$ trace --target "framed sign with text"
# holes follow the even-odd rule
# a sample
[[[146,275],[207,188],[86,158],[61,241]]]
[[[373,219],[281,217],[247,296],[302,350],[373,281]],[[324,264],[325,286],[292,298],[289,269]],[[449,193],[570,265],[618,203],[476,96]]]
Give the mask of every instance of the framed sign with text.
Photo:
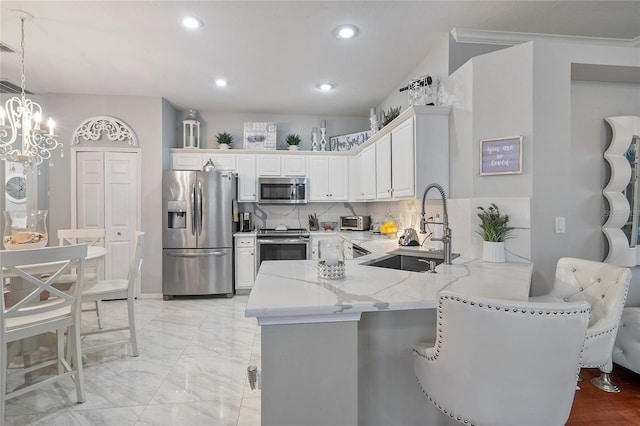
[[[495,139],[485,139],[480,141],[480,152],[479,171],[481,176],[486,175],[517,174],[522,174],[522,135]]]

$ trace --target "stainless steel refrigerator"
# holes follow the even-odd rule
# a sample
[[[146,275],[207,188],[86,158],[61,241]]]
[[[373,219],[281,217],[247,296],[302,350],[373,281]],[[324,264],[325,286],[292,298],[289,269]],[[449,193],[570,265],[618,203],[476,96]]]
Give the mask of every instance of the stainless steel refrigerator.
[[[163,175],[163,295],[166,300],[174,296],[195,295],[212,295],[223,294],[230,298],[234,292],[233,234],[237,228],[237,222],[234,222],[234,206],[236,202],[237,184],[236,177],[232,172],[224,171],[201,172],[197,171],[165,171]]]

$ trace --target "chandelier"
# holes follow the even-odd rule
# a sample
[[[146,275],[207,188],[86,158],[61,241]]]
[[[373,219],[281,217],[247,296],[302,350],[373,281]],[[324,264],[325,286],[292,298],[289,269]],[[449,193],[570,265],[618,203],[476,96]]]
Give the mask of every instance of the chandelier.
[[[21,64],[22,68],[21,85],[21,97],[13,97],[6,102],[4,108],[0,107],[0,159],[7,161],[22,163],[27,170],[41,165],[43,161],[51,159],[50,166],[54,164],[51,158],[52,151],[59,147],[61,148],[61,157],[63,156],[62,145],[55,139],[53,119],[49,118],[45,129],[42,123],[43,117],[42,107],[37,103],[25,97],[25,63],[24,30],[25,18],[34,18],[29,14],[22,11],[15,11],[21,14]]]

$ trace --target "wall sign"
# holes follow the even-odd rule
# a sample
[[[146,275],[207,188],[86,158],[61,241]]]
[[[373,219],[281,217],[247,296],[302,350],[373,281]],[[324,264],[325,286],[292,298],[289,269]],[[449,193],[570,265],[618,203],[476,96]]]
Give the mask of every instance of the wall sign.
[[[522,136],[514,136],[505,138],[480,140],[480,162],[479,167],[480,175],[522,174]]]

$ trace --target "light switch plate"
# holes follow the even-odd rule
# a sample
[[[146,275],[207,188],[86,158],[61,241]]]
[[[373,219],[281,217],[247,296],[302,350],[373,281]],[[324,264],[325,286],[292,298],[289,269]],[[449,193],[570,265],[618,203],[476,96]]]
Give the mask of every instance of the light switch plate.
[[[555,220],[555,233],[564,233],[566,232],[565,223],[565,217],[556,217]]]

